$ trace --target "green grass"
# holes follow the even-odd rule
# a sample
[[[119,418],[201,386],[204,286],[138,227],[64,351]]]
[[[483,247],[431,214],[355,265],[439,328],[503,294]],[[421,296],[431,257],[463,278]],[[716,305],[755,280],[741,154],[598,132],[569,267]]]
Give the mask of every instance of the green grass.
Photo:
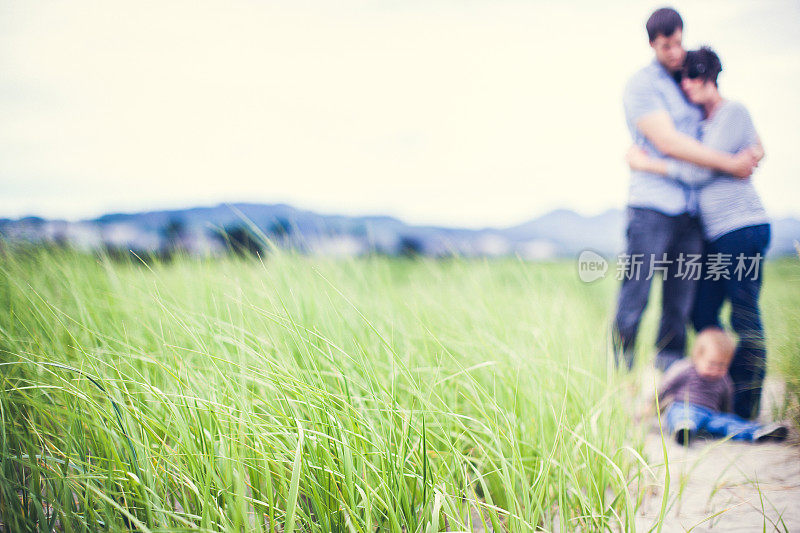
[[[767,265],[761,303],[767,340],[769,365],[768,372],[780,376],[786,382],[786,400],[776,415],[787,419],[793,423],[796,429],[800,430],[800,258],[791,258]]]
[[[613,277],[593,285],[579,282],[573,263],[530,263],[514,260],[405,260],[377,257],[341,261],[280,253],[260,261],[179,259],[169,264],[113,262],[63,250],[30,250],[5,254],[0,262],[0,352],[3,386],[0,390],[0,519],[9,531],[45,530],[240,531],[409,531],[471,530],[485,522],[496,530],[527,531],[536,528],[570,530],[631,529],[641,493],[641,430],[630,422],[628,401],[608,359],[607,326],[617,286]],[[796,263],[774,264],[765,291],[765,314],[772,347],[783,353],[776,367],[797,373],[798,292]],[[642,333],[644,355],[654,327],[652,305]]]

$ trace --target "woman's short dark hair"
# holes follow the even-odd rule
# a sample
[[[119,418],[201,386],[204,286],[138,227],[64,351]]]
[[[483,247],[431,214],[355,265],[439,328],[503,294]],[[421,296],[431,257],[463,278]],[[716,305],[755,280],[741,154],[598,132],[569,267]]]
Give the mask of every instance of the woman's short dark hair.
[[[682,75],[691,79],[701,78],[704,82],[711,81],[717,86],[717,79],[719,74],[722,70],[721,62],[717,54],[709,46],[705,46],[697,50],[687,51],[682,71]]]
[[[660,35],[670,38],[677,29],[683,29],[683,20],[676,10],[672,8],[665,7],[659,9],[652,13],[647,22],[646,27],[649,39],[651,43]]]

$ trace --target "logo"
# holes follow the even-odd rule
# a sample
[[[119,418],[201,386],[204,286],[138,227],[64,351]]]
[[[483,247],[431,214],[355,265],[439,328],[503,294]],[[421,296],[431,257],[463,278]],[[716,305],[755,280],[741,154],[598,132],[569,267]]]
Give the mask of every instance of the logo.
[[[582,282],[589,283],[593,282],[604,277],[608,269],[608,261],[600,255],[590,250],[583,250],[578,257],[578,275]]]

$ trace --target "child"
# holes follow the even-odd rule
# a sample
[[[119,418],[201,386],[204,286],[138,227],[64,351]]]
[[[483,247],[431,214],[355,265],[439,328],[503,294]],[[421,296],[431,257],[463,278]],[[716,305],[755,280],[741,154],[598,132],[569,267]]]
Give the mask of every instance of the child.
[[[666,407],[666,426],[679,444],[686,444],[700,432],[716,437],[729,437],[733,440],[760,442],[768,440],[784,440],[787,435],[787,427],[778,424],[763,425],[743,419],[731,413],[733,398],[733,385],[728,371],[735,349],[735,342],[729,334],[714,326],[703,330],[696,338],[690,361],[686,359],[673,363],[665,375],[658,393],[659,403],[662,408]]]

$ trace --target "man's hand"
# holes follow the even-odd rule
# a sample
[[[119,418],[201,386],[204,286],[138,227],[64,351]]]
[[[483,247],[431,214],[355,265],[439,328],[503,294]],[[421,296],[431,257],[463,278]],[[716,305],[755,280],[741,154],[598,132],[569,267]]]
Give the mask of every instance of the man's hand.
[[[727,172],[736,177],[742,179],[748,179],[752,174],[758,163],[763,155],[763,150],[761,150],[761,157],[754,147],[748,147],[734,155],[731,160],[730,166],[727,170]]]
[[[757,162],[759,162],[765,157],[765,152],[763,146],[759,139],[758,143],[753,145],[749,148],[757,159]]]

